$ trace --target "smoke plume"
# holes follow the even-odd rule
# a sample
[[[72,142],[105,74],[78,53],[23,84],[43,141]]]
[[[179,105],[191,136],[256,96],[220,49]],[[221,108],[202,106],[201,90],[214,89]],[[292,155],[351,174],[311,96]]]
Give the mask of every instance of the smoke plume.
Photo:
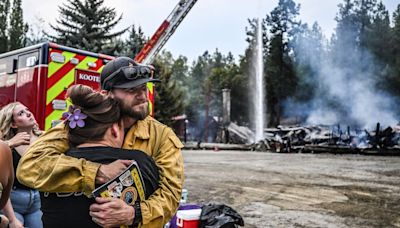
[[[376,86],[379,73],[379,64],[369,52],[358,47],[338,44],[334,46],[335,49],[328,51],[318,50],[310,48],[316,43],[308,39],[301,39],[296,44],[295,49],[298,51],[296,57],[298,63],[310,65],[309,75],[305,75],[308,81],[313,81],[313,97],[308,103],[300,103],[291,101],[286,104],[286,110],[297,111],[306,117],[306,123],[311,124],[343,124],[355,126],[363,128],[372,128],[379,121],[383,127],[397,124],[398,122],[394,112],[394,102],[391,96],[380,90]]]

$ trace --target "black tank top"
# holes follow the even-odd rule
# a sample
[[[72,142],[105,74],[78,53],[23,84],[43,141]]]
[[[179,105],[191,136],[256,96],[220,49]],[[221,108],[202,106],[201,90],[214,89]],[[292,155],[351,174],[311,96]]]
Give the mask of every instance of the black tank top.
[[[21,158],[20,154],[17,152],[15,148],[13,148],[12,150],[13,164],[14,168],[14,172],[15,174],[20,160]],[[19,182],[17,178],[16,177],[14,178],[13,189],[20,189],[31,190],[33,189],[26,186]]]

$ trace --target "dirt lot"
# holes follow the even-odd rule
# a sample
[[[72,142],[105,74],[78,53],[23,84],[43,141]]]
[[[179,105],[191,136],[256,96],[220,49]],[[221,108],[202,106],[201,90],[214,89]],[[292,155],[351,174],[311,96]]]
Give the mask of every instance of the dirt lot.
[[[234,151],[211,151],[187,150],[183,152],[185,164],[185,187],[188,191],[188,202],[202,204],[213,202],[226,204],[234,208],[244,217],[245,227],[400,227],[400,157],[321,154],[286,154]]]

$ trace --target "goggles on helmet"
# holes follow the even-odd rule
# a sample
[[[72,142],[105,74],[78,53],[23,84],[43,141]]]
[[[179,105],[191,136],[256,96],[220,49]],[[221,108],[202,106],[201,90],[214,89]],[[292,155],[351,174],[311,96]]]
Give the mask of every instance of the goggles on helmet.
[[[152,78],[153,76],[154,68],[153,68],[149,66],[127,66],[119,68],[119,69],[108,76],[107,76],[103,82],[103,89],[109,90],[110,89],[115,86],[121,85],[125,83],[139,79],[143,79]]]

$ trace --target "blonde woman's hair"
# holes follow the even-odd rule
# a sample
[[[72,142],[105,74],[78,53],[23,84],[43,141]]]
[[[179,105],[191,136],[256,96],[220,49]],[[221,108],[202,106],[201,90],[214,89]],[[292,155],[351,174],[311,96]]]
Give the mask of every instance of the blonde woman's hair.
[[[0,111],[0,139],[3,140],[8,140],[12,138],[16,135],[16,132],[11,126],[13,122],[13,112],[14,110],[17,105],[24,105],[19,102],[13,102],[3,107]],[[32,130],[35,135],[40,136],[41,132],[36,124]]]

